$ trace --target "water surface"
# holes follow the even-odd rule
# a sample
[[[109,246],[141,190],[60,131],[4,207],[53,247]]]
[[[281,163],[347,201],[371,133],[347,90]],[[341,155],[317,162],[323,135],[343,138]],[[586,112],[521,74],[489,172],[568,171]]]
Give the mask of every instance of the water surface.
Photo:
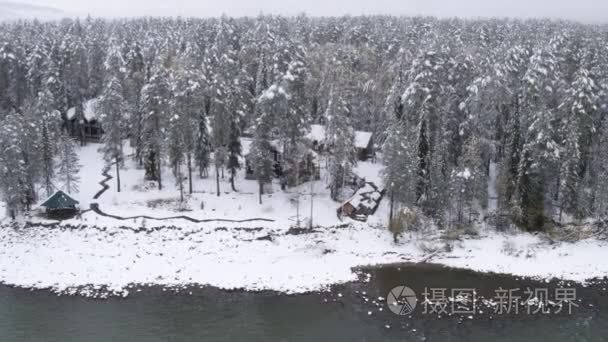
[[[378,297],[385,297],[390,289],[398,285],[407,285],[420,294],[425,287],[464,288],[476,288],[480,294],[490,298],[496,288],[556,287],[568,284],[545,283],[511,277],[447,269],[435,266],[393,266],[363,271],[362,280],[371,275],[369,282],[363,281],[334,287],[331,292],[296,295],[286,295],[269,292],[255,293],[195,287],[173,291],[155,287],[132,291],[129,297],[98,300],[74,296],[58,296],[48,291],[31,290],[0,286],[0,341],[47,341],[51,342],[96,341],[285,341],[540,341],[608,341],[608,299],[604,284],[583,287],[577,284],[577,296],[583,299],[570,315],[495,315],[484,309],[472,319],[461,315],[440,318],[422,313],[422,305],[418,306],[411,316],[395,316]]]

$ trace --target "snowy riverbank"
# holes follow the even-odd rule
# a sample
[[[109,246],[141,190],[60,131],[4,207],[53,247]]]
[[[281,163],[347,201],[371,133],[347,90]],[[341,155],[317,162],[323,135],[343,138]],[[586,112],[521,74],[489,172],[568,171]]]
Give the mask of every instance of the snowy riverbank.
[[[427,261],[444,265],[487,272],[495,272],[542,278],[556,277],[569,280],[582,281],[608,274],[608,264],[600,261],[608,257],[608,243],[590,239],[574,243],[558,243],[551,245],[537,237],[525,234],[514,235],[496,234],[452,242],[451,251],[438,252],[429,260],[428,244],[440,243],[432,237],[412,234],[406,236],[402,243],[394,244],[390,233],[383,229],[355,225],[342,228],[320,229],[313,233],[295,235],[271,228],[241,228],[237,227],[215,228],[209,226],[191,225],[155,230],[153,225],[148,226],[149,232],[137,232],[117,226],[100,230],[89,227],[76,229],[33,227],[15,230],[7,227],[0,229],[0,282],[21,287],[48,288],[59,291],[88,286],[105,287],[110,291],[126,295],[124,291],[132,284],[148,284],[168,286],[187,284],[209,285],[225,289],[268,290],[290,293],[297,293],[328,289],[330,285],[357,280],[357,276],[351,269],[357,266],[404,262]]]

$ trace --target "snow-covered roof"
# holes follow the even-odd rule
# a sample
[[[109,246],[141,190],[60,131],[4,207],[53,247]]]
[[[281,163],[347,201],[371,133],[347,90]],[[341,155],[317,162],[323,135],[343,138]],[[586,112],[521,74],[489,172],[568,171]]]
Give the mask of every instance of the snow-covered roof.
[[[67,110],[67,118],[70,120],[72,120],[74,117],[76,113],[76,108],[74,107],[72,107]]]
[[[251,147],[253,140],[250,138],[241,137],[240,139],[241,145],[241,152],[242,156],[246,156],[250,153]]]
[[[321,142],[325,140],[326,134],[325,126],[317,124],[312,124],[310,131],[306,136],[309,140],[314,141]],[[363,149],[368,147],[372,136],[372,132],[355,131],[354,143],[355,147]]]
[[[91,121],[93,119],[98,119],[97,111],[97,107],[98,99],[92,99],[84,103],[84,108],[83,112],[84,116],[87,121]]]
[[[348,200],[344,204],[350,203],[355,209],[365,208],[369,210],[373,210],[378,204],[382,196],[382,195],[378,188],[372,183],[368,181],[363,187],[356,191],[354,195]]]
[[[241,155],[244,156],[248,156],[251,151],[251,147],[253,143],[253,138],[244,137],[240,137],[241,147]],[[283,151],[280,147],[279,141],[275,139],[270,141],[271,146],[272,146],[278,151]]]
[[[87,101],[83,104],[83,113],[85,120],[89,121],[94,120],[98,120],[99,118],[96,107],[99,100],[98,98],[94,98]],[[67,118],[70,120],[74,118],[76,114],[76,107],[70,107],[67,112]]]
[[[372,137],[372,132],[355,131],[355,136],[354,143],[356,148],[358,148],[363,149],[368,147]]]
[[[311,130],[306,136],[309,140],[314,141],[320,142],[324,140],[326,135],[325,131],[325,127],[322,125],[315,124],[311,125]]]

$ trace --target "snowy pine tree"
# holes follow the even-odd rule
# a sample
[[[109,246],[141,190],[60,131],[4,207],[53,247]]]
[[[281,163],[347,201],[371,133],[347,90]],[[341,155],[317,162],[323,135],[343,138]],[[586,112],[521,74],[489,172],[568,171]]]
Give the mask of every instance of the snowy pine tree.
[[[202,143],[201,147],[208,151],[208,146],[204,147],[205,141],[200,141],[199,138],[208,139],[208,134],[206,124],[206,119],[204,114],[202,96],[203,94],[201,74],[196,69],[192,48],[188,45],[179,57],[178,64],[179,69],[174,76],[174,101],[173,105],[174,111],[178,116],[178,122],[172,123],[171,127],[179,127],[179,133],[181,137],[187,170],[189,183],[189,193],[192,194],[193,190],[192,174],[193,172],[193,159],[200,162],[198,154],[199,143]],[[208,165],[208,154],[206,164],[203,168]],[[199,126],[203,123],[203,127]],[[197,165],[201,166],[201,162]]]
[[[591,136],[594,130],[592,118],[598,109],[597,104],[598,99],[596,85],[586,69],[581,69],[576,73],[574,81],[568,92],[566,100],[562,105],[563,111],[559,126],[559,134],[562,138],[561,141],[559,178],[560,180],[558,197],[560,205],[560,220],[563,211],[580,216],[578,199],[579,191],[584,174],[581,174],[581,165],[586,158],[583,154],[586,136]]]
[[[382,173],[385,188],[391,202],[391,208],[389,216],[389,222],[392,222],[395,210],[395,202],[408,206],[415,202],[414,194],[411,190],[415,185],[417,165],[416,162],[416,147],[411,139],[408,139],[408,131],[401,120],[397,117],[394,117],[389,127],[386,139],[383,145],[383,160],[385,167]]]
[[[284,90],[273,84],[270,88],[263,92],[258,101],[257,108],[259,112],[255,125],[255,132],[252,144],[249,158],[251,159],[252,165],[259,187],[259,202],[262,203],[262,196],[264,193],[264,186],[272,182],[273,175],[274,157],[273,159],[274,149],[272,142],[272,134],[277,114],[279,112],[286,109],[286,100]]]
[[[113,76],[105,87],[101,96],[97,104],[96,110],[100,113],[100,118],[104,132],[102,139],[103,145],[101,148],[106,162],[106,167],[115,166],[117,187],[117,192],[121,192],[120,175],[120,167],[124,158],[123,143],[125,120],[126,104],[123,97],[123,90],[120,82],[118,78]]]
[[[524,77],[526,89],[522,105],[523,123],[528,129],[523,137],[524,141],[522,145],[521,157],[518,168],[517,196],[519,216],[515,218],[523,226],[531,230],[543,228],[547,218],[546,197],[548,185],[549,172],[554,170],[559,153],[559,146],[555,140],[555,133],[553,125],[554,116],[557,111],[551,102],[555,88],[556,73],[554,55],[548,50],[539,50],[532,56],[530,66]]]
[[[25,131],[24,123],[21,116],[15,113],[10,113],[2,122],[0,126],[0,183],[2,190],[2,199],[6,203],[7,215],[14,219],[18,215],[26,210],[28,205],[30,188],[28,181],[28,166],[24,156],[26,155],[23,142]]]
[[[50,90],[45,89],[38,94],[38,98],[33,109],[35,111],[34,115],[38,118],[39,126],[39,146],[40,160],[42,167],[42,175],[44,187],[47,196],[51,196],[55,188],[54,182],[55,176],[54,159],[57,154],[57,141],[60,134],[61,119],[59,111],[52,106],[56,103]]]
[[[350,176],[352,169],[356,163],[354,140],[354,132],[350,118],[350,111],[342,97],[339,90],[330,90],[330,98],[325,115],[326,123],[326,131],[325,142],[329,148],[328,159],[329,184],[332,199],[338,200],[342,197],[340,192]]]
[[[79,173],[81,166],[79,163],[79,157],[77,153],[77,145],[76,141],[64,132],[59,136],[58,147],[58,155],[56,163],[57,173],[60,188],[67,193],[75,194],[79,192],[79,184],[80,180]]]
[[[144,113],[144,123],[142,129],[142,137],[141,139],[143,148],[146,179],[157,181],[159,189],[162,189],[162,179],[161,174],[162,162],[164,155],[164,144],[166,132],[166,123],[168,119],[170,104],[172,97],[172,93],[169,81],[170,76],[166,68],[162,65],[157,65],[154,73],[147,84],[142,90],[142,106]]]
[[[180,194],[180,202],[184,202],[184,175],[182,171],[182,166],[184,162],[186,150],[186,146],[183,133],[184,121],[180,116],[181,115],[185,116],[185,114],[175,114],[169,118],[167,133],[166,149],[169,159],[169,163],[172,169]]]

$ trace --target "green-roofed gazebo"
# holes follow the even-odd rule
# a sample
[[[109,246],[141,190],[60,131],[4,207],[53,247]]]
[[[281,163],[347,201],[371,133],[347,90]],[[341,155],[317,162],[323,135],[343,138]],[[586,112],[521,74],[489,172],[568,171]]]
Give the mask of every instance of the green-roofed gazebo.
[[[41,205],[41,207],[45,207],[48,214],[52,216],[65,216],[74,215],[77,211],[77,205],[79,202],[71,197],[63,191],[60,190],[56,192],[45,201]]]

